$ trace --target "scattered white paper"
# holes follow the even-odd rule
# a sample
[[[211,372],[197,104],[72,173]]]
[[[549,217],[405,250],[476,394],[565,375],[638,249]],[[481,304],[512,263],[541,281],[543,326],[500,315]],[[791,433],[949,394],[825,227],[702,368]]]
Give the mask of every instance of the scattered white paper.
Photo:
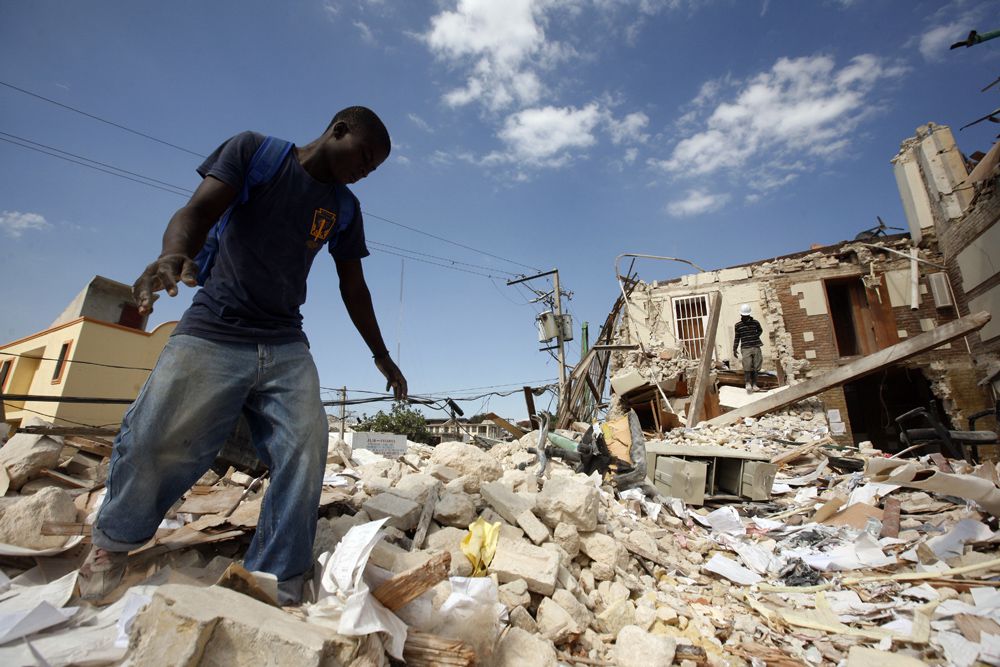
[[[806,475],[795,478],[786,478],[784,477],[776,478],[775,483],[779,484],[783,484],[791,486],[803,486],[815,482],[825,471],[828,465],[828,459],[824,458],[815,471]]]
[[[798,504],[804,504],[811,500],[818,498],[819,489],[813,486],[800,488],[795,494],[794,501]]]
[[[75,587],[78,572],[74,570],[62,577],[47,584],[22,586],[17,583],[20,578],[14,580],[8,592],[0,596],[0,614],[12,613],[31,609],[44,602],[56,608],[61,608],[68,602],[72,595]]]
[[[338,488],[354,488],[357,480],[341,473],[326,474],[323,479],[323,485]]]
[[[945,655],[948,665],[959,667],[972,667],[979,655],[979,645],[967,640],[960,634],[949,632],[938,632],[934,641],[940,645]]]
[[[723,533],[730,535],[746,535],[746,530],[739,515],[734,508],[727,506],[716,510],[703,517],[707,525],[711,527],[713,531]]]
[[[985,542],[994,536],[994,532],[981,522],[973,519],[963,519],[954,525],[947,534],[929,539],[927,544],[937,557],[943,560],[963,555],[965,543]]]
[[[341,635],[362,636],[378,632],[385,633],[388,639],[387,649],[392,656],[402,660],[402,653],[407,634],[407,625],[378,601],[371,593],[368,585],[364,578],[365,569],[372,550],[381,537],[381,528],[388,518],[383,519],[352,527],[338,545],[333,554],[327,552],[321,555],[319,560],[322,571],[317,603],[304,607],[309,621],[333,625]]]
[[[862,503],[874,505],[877,498],[883,498],[900,487],[897,485],[875,482],[870,482],[854,489],[851,493],[845,506],[845,508],[858,503]]]
[[[734,541],[730,547],[750,570],[764,576],[771,570],[775,560],[771,552],[762,547],[757,545]]]
[[[750,520],[759,528],[769,532],[779,530],[784,528],[787,526],[781,521],[757,517],[755,517]]]
[[[901,596],[914,598],[919,600],[930,601],[937,600],[940,596],[936,589],[927,584],[923,584],[919,586],[915,586],[905,589],[900,592]]]
[[[971,589],[970,592],[977,607],[1000,607],[1000,591],[992,587],[979,587]]]
[[[775,482],[772,486],[771,495],[781,495],[789,493],[793,490],[793,487],[787,484]]]
[[[7,575],[2,571],[0,571],[0,594],[6,592],[10,587],[11,582]]]
[[[119,648],[127,648],[129,644],[129,635],[135,618],[142,609],[152,601],[152,596],[130,590],[124,598],[122,606],[121,614],[116,624],[117,634],[113,645]]]
[[[50,556],[59,554],[69,550],[80,544],[85,537],[81,535],[77,535],[69,538],[63,546],[45,549],[32,549],[9,544],[0,543],[0,555],[4,556],[23,557],[27,557]]]
[[[717,552],[713,556],[702,568],[706,570],[720,575],[736,583],[744,585],[751,585],[759,583],[762,579],[760,575],[745,568],[734,561],[724,556]]]
[[[639,502],[647,515],[655,522],[657,520],[659,512],[663,509],[663,505],[659,503],[650,500],[640,488],[632,488],[620,493],[621,498],[628,500],[634,500]]]
[[[44,601],[33,607],[13,612],[0,614],[0,645],[28,636],[50,627],[63,623],[75,615],[79,608],[75,607],[57,608]]]

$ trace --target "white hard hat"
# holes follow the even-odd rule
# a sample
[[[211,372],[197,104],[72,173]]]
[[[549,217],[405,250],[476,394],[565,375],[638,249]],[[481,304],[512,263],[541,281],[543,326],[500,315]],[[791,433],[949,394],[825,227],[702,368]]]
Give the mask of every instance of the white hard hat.
[[[749,316],[752,312],[751,307],[749,303],[745,303],[740,306],[740,314],[744,316]]]

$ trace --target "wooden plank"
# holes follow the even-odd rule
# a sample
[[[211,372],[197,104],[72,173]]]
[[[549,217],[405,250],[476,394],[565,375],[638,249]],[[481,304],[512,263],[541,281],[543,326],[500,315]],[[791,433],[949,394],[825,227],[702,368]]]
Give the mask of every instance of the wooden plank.
[[[514,437],[519,439],[524,436],[528,432],[500,417],[494,413],[490,412],[484,414],[484,419],[489,419],[502,428],[513,435]]]
[[[533,398],[532,388],[526,385],[523,389],[528,413],[528,419],[533,425],[537,424],[537,414]]]
[[[779,409],[866,375],[930,350],[982,328],[992,318],[988,312],[984,311],[951,321],[932,330],[850,363],[787,388],[706,422],[709,427],[723,426],[735,423],[747,417],[755,417]]]
[[[84,489],[91,489],[95,484],[91,481],[86,481],[49,469],[41,469],[41,474],[74,487]]]
[[[404,663],[410,667],[432,667],[447,666],[470,667],[478,664],[476,652],[469,646],[460,640],[446,638],[409,629],[404,647]]]
[[[43,522],[40,533],[49,536],[66,536],[91,535],[91,524],[72,522]]]
[[[100,440],[76,435],[65,436],[64,443],[66,445],[74,447],[82,451],[100,456],[110,457],[113,449],[111,444]]]
[[[411,545],[411,550],[422,548],[431,522],[438,499],[437,490],[431,489],[425,502],[417,525]]]
[[[422,564],[396,575],[376,588],[372,595],[391,611],[395,611],[401,608],[448,577],[451,561],[450,551],[441,551]]]
[[[106,436],[113,437],[118,434],[118,429],[76,426],[63,427],[59,426],[22,426],[17,429],[17,433],[23,433],[59,436],[79,435],[84,436]]]
[[[888,537],[897,538],[900,530],[900,518],[901,504],[898,499],[889,497],[885,499],[883,503],[883,512],[881,537]]]
[[[715,343],[721,309],[721,293],[713,292],[710,298],[709,313],[702,356],[692,394],[692,399],[688,416],[688,424],[693,426],[703,419],[704,414],[705,396],[708,386],[711,368],[711,364],[715,349]]]

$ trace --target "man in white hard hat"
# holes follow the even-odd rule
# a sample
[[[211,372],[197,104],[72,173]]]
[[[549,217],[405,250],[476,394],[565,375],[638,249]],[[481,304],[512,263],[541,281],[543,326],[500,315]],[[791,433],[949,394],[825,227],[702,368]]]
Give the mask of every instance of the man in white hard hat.
[[[745,378],[745,387],[748,394],[758,390],[757,381],[757,375],[762,365],[762,344],[761,340],[762,328],[759,322],[752,317],[752,310],[750,304],[745,303],[740,306],[741,320],[735,324],[733,357],[739,357],[742,351],[742,362]]]

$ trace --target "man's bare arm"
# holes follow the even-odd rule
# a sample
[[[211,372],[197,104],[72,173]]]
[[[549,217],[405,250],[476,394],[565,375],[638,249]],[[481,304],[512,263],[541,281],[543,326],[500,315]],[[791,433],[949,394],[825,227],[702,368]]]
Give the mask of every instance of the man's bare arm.
[[[161,254],[155,261],[149,264],[133,285],[133,296],[140,313],[145,314],[152,312],[153,293],[164,289],[170,297],[177,295],[177,281],[192,287],[196,286],[198,269],[193,259],[201,249],[212,226],[220,217],[236,197],[238,191],[216,178],[208,176],[201,183],[187,204],[173,215],[163,236]]]
[[[340,282],[340,292],[349,315],[356,328],[372,352],[376,367],[387,379],[387,392],[391,387],[396,400],[406,399],[407,393],[407,386],[405,378],[390,356],[383,340],[371,300],[371,296],[364,277],[361,260],[336,260],[336,265]]]

